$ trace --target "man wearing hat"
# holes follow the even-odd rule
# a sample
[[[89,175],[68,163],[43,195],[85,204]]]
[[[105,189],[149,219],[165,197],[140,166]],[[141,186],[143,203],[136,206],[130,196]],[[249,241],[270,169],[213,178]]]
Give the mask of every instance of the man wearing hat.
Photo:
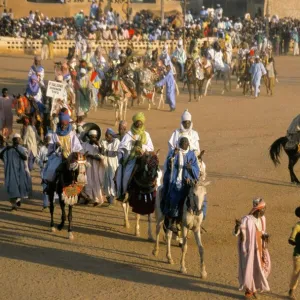
[[[184,78],[184,68],[187,57],[186,58],[186,53],[183,46],[183,42],[181,38],[179,41],[178,39],[178,43],[175,50],[172,55],[172,58],[174,58],[178,64],[180,68],[180,80],[183,80]]]
[[[260,92],[261,78],[267,74],[266,70],[263,64],[261,63],[260,58],[259,56],[256,56],[254,64],[253,63],[249,71],[251,75],[251,83],[254,89],[254,97],[256,98],[259,96]]]
[[[266,204],[264,200],[259,198],[253,200],[253,207],[248,215],[247,215],[240,220],[236,220],[236,224],[234,230],[234,235],[238,237],[239,270],[238,279],[239,277],[240,290],[245,290],[245,299],[250,299],[257,298],[255,294],[258,292],[262,292],[269,291],[270,289],[267,279],[271,270],[271,265],[270,256],[267,247],[269,237],[266,231],[266,217],[265,219]]]
[[[80,68],[77,81],[78,83],[76,90],[76,98],[77,114],[81,112],[87,113],[89,111],[90,107],[90,101],[89,84],[89,80],[87,72],[88,71],[84,68]]]
[[[178,144],[181,137],[187,137],[189,141],[189,146],[190,150],[195,152],[195,153],[197,157],[200,153],[200,142],[199,144],[200,139],[198,134],[197,131],[193,130],[192,116],[191,115],[188,110],[185,110],[181,117],[181,121],[180,128],[175,130],[172,135],[168,143],[169,153],[173,151],[177,148],[178,148]]]
[[[132,119],[133,123],[131,127],[131,130],[126,133],[121,142],[118,149],[119,168],[118,168],[116,176],[117,190],[117,195],[118,199],[123,200],[127,192],[128,182],[130,178],[135,165],[136,160],[137,156],[142,155],[146,151],[154,151],[154,147],[149,133],[145,131],[145,122],[146,118],[142,112],[141,112],[134,115]]]
[[[29,71],[28,75],[28,79],[29,79],[33,76],[31,75],[36,75],[38,77],[38,81],[42,84],[44,85],[44,78],[45,72],[43,66],[41,64],[41,57],[39,56],[35,56],[34,58],[34,62]]]
[[[83,151],[85,154],[90,165],[90,167],[86,169],[87,179],[87,183],[84,190],[85,193],[95,206],[100,205],[104,202],[104,195],[103,191],[104,177],[105,170],[101,155],[102,150],[100,144],[99,145],[100,133],[96,130],[91,130],[87,133],[88,135],[88,141],[82,144]]]
[[[7,146],[1,150],[0,155],[0,159],[4,162],[5,182],[5,187],[11,203],[12,205],[12,210],[16,210],[21,204],[21,199],[28,198],[32,191],[32,183],[27,163],[28,158],[28,154],[27,149],[21,146],[21,138],[20,134],[15,133],[13,137],[12,142],[13,142],[12,146]]]

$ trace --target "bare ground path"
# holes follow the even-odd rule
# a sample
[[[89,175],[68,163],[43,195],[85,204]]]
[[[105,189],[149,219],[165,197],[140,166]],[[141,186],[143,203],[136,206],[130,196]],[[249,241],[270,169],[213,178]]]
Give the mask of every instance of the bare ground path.
[[[77,206],[74,211],[74,223],[75,241],[69,242],[66,231],[53,233],[48,232],[49,216],[41,211],[41,188],[38,172],[34,172],[34,198],[26,201],[17,213],[10,213],[3,185],[3,170],[1,164],[0,179],[0,278],[1,286],[0,299],[143,299],[243,299],[237,288],[237,259],[236,240],[232,235],[234,220],[250,211],[253,196],[263,196],[267,203],[267,227],[271,236],[270,251],[272,262],[270,281],[272,292],[261,298],[268,299],[285,299],[292,267],[292,248],[287,243],[291,228],[296,221],[293,212],[299,203],[300,188],[290,185],[286,157],[282,156],[283,164],[275,169],[268,156],[268,148],[274,140],[283,135],[293,117],[300,112],[300,62],[298,58],[286,57],[276,60],[280,83],[276,87],[274,97],[267,97],[264,86],[259,100],[241,96],[241,91],[234,90],[229,94],[220,96],[220,84],[211,95],[197,103],[188,104],[186,93],[179,95],[177,109],[173,114],[166,111],[146,111],[146,106],[129,110],[128,119],[138,110],[143,110],[147,118],[146,126],[152,137],[156,149],[161,148],[161,163],[165,157],[168,140],[173,130],[179,126],[181,114],[186,107],[192,112],[194,127],[200,133],[202,149],[208,150],[205,159],[209,173],[208,180],[213,182],[208,188],[208,216],[204,226],[208,232],[202,236],[205,244],[208,277],[207,281],[199,280],[199,259],[194,241],[190,238],[187,259],[188,276],[179,274],[180,248],[172,247],[175,265],[167,265],[165,257],[166,246],[162,243],[158,259],[152,256],[153,244],[146,241],[146,219],[142,223],[141,239],[133,235],[134,214],[130,216],[132,228],[127,231],[123,226],[121,206],[96,208]],[[0,87],[8,87],[11,93],[23,92],[25,85],[25,79],[31,63],[31,57],[1,57]],[[114,112],[108,107],[91,114],[89,119],[104,128],[113,126]],[[47,80],[52,78],[53,62],[46,62]],[[56,222],[58,222],[60,209],[56,206]],[[296,170],[300,174],[300,163]]]

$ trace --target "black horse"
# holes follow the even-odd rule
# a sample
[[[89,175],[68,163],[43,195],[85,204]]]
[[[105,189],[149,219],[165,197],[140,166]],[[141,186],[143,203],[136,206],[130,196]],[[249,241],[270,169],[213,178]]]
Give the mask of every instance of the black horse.
[[[77,152],[72,152],[69,157],[60,164],[57,168],[55,172],[55,178],[53,182],[47,182],[47,193],[49,197],[50,207],[50,212],[51,218],[50,227],[52,232],[55,232],[54,223],[54,196],[55,192],[58,194],[60,207],[62,212],[61,219],[61,223],[57,226],[58,230],[62,230],[64,227],[66,219],[66,213],[65,208],[67,204],[69,208],[68,215],[68,220],[69,224],[68,229],[68,235],[69,239],[73,239],[72,228],[72,213],[73,205],[77,203],[79,194],[81,193],[82,189],[86,183],[85,180],[85,172],[86,168],[85,159],[84,155]]]
[[[286,145],[288,141],[288,137],[281,137],[275,141],[271,146],[269,150],[270,157],[276,167],[280,164],[280,156],[282,147],[288,156],[289,160],[288,168],[290,173],[291,181],[291,183],[298,184],[300,184],[300,183],[297,177],[294,172],[294,167],[295,165],[298,161],[300,157],[300,152],[298,152],[298,147],[296,146],[292,149],[286,149]]]

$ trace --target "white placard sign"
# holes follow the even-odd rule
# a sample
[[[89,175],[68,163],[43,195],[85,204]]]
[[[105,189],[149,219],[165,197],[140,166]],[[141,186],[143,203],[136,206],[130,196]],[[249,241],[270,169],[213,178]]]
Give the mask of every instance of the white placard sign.
[[[65,92],[65,84],[63,83],[53,81],[49,81],[48,84],[46,96],[49,97],[53,98],[58,99],[58,98],[63,99]]]

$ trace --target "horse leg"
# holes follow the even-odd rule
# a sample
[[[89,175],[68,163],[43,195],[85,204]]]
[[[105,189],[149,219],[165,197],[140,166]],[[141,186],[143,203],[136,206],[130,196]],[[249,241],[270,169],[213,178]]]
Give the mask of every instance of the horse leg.
[[[189,96],[189,101],[187,102],[191,102],[192,93],[191,88],[191,83],[188,82],[187,85]]]
[[[117,126],[118,122],[119,108],[118,104],[117,106],[116,104],[115,111],[115,126]]]
[[[194,98],[195,102],[197,98],[197,91],[196,84],[197,86],[196,82],[196,80],[193,85],[194,87]]]
[[[188,229],[184,226],[182,226],[182,235],[183,241],[181,249],[182,249],[181,261],[181,265],[180,272],[184,274],[188,273],[187,272],[185,264],[185,258],[187,251],[187,241]]]
[[[75,239],[74,238],[72,231],[72,214],[73,206],[69,205],[68,221],[69,222],[68,231],[68,238],[71,240]]]
[[[128,102],[128,98],[125,98],[123,110],[123,116],[122,120],[124,120],[125,122],[126,118],[127,110]]]
[[[204,262],[204,248],[201,240],[201,236],[200,225],[199,228],[194,233],[195,239],[198,247],[200,258],[200,278],[204,279],[207,278],[207,274]]]
[[[122,204],[124,215],[124,227],[128,228],[126,229],[130,228],[130,225],[128,219],[128,217],[129,203],[127,202],[126,202],[122,203]]]
[[[140,228],[139,224],[140,220],[140,214],[136,214],[136,223],[135,232],[135,236],[140,237]]]
[[[148,240],[153,242],[155,241],[153,237],[152,230],[152,218],[151,214],[148,214]]]
[[[174,262],[171,255],[171,244],[172,236],[173,232],[171,230],[167,229],[166,233],[167,241],[167,257],[166,255],[169,264],[174,264]]]
[[[159,238],[161,229],[163,224],[164,218],[161,214],[160,218],[156,218],[156,237],[155,246],[153,252],[152,252],[155,257],[157,257],[159,252]]]
[[[209,87],[211,83],[211,79],[210,77],[207,81],[206,85],[205,90],[204,96],[207,96],[208,87]]]
[[[51,218],[50,225],[50,230],[51,232],[55,232],[56,231],[54,225],[54,189],[53,191],[51,190],[48,196],[49,196],[50,208],[50,214]]]
[[[61,230],[65,227],[64,226],[66,219],[65,204],[65,203],[62,199],[62,194],[59,194],[59,202],[61,209],[62,213],[61,218],[61,223],[57,226],[58,230],[62,231]]]
[[[297,163],[299,158],[298,157],[290,158],[289,156],[289,163],[288,167],[290,172],[291,182],[294,183],[298,184],[300,183],[297,177],[294,172],[294,167],[296,163]]]

